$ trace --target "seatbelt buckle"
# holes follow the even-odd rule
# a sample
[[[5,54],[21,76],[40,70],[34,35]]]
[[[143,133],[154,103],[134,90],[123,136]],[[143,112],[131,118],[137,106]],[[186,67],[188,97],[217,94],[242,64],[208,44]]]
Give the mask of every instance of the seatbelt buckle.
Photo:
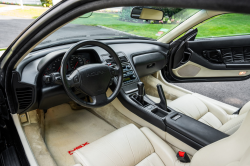
[[[179,151],[177,154],[177,156],[178,160],[179,160],[184,163],[186,163],[190,162],[190,160],[186,152]]]

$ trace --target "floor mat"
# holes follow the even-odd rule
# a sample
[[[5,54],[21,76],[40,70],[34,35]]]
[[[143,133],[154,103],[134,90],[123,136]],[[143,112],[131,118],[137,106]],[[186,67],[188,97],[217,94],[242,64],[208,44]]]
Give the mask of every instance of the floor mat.
[[[74,157],[67,152],[72,150],[82,144],[86,143],[86,142],[90,143],[116,130],[115,128],[101,119],[84,109],[80,110],[72,110],[68,104],[64,104],[49,109],[45,115],[45,141],[49,150],[56,162],[58,166],[70,166],[75,164],[73,158]]]

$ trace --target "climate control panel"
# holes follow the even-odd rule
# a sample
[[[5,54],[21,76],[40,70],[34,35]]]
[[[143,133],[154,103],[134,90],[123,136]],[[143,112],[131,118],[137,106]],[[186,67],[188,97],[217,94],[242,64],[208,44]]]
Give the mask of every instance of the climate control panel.
[[[137,79],[137,77],[135,73],[133,68],[127,58],[123,53],[118,53],[119,58],[122,65],[123,73],[123,85],[127,85],[131,83],[136,81]],[[106,55],[105,58],[106,63],[111,66],[116,66],[116,63],[115,62],[110,56]]]

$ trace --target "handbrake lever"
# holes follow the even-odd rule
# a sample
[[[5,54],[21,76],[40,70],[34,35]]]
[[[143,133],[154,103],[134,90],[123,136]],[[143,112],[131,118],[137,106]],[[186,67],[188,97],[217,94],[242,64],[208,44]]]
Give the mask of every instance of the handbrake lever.
[[[159,84],[157,84],[157,88],[160,99],[160,103],[155,104],[162,109],[165,110],[167,110],[167,103],[165,95],[161,85]]]

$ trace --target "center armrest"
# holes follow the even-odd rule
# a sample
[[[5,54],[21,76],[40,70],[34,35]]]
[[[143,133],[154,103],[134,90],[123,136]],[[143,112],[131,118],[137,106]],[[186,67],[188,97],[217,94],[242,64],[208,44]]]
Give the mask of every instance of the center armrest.
[[[207,125],[187,116],[178,112],[172,110],[172,113],[167,116],[166,116],[165,120],[164,120],[167,127],[166,130],[167,132],[175,137],[189,145],[198,150],[203,147],[219,140],[224,138],[228,136],[228,135],[222,132]]]

